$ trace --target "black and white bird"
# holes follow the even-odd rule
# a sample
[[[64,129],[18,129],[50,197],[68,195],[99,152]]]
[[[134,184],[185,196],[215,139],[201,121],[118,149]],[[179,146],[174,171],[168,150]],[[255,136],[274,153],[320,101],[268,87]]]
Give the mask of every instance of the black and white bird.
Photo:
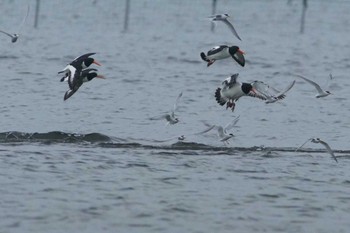
[[[102,75],[97,74],[97,70],[95,69],[89,68],[82,70],[76,69],[72,66],[69,67],[68,76],[68,82],[69,90],[65,93],[64,98],[64,100],[66,100],[72,96],[82,85],[83,83],[88,82],[95,78],[99,78],[103,79],[106,78]]]
[[[236,73],[223,81],[222,84],[222,88],[217,88],[215,92],[215,97],[217,102],[222,106],[226,104],[226,109],[231,108],[233,112],[234,110],[236,101],[243,96],[249,96],[258,98],[262,100],[267,100],[266,96],[260,93],[257,89],[262,87],[263,83],[259,81],[255,81],[251,83],[242,83],[237,81],[238,75],[240,74]]]
[[[201,55],[202,60],[206,61],[208,67],[214,63],[217,60],[225,59],[230,57],[234,59],[237,63],[243,67],[244,67],[245,63],[244,52],[237,46],[233,46],[221,45],[215,47],[208,51],[206,56],[204,52],[201,52],[200,57]]]
[[[327,143],[319,138],[311,138],[309,139],[298,148],[295,150],[297,151],[302,148],[305,144],[309,142],[318,143],[322,144],[326,149],[327,151],[337,163],[338,161],[335,155],[334,154],[333,150],[331,148],[328,144],[329,143]]]
[[[313,81],[301,75],[296,74],[296,76],[304,80],[315,87],[318,93],[317,93],[315,97],[318,98],[326,97],[327,96],[333,93],[329,92],[331,91],[326,91],[321,88],[320,85]],[[332,76],[330,74],[330,76],[332,80]]]
[[[233,25],[229,22],[227,18],[230,17],[228,14],[217,14],[219,15],[214,15],[209,17],[214,24],[216,23],[214,22],[220,21],[226,24],[234,35],[240,40],[241,40],[241,39],[235,29]]]
[[[30,10],[30,6],[28,4],[27,9],[27,11],[25,16],[23,20],[18,29],[18,33],[11,34],[11,33],[6,32],[2,30],[0,30],[0,32],[10,37],[11,38],[11,42],[14,43],[18,40],[20,32],[22,28],[25,23],[28,16]]]
[[[239,120],[239,116],[235,118],[225,126],[223,127],[219,125],[211,125],[205,122],[202,122],[209,128],[201,133],[205,133],[208,132],[212,129],[216,129],[217,130],[217,134],[219,138],[219,140],[225,143],[226,144],[228,144],[228,140],[232,138],[234,135],[231,133],[229,133],[229,129],[230,130],[236,125]]]
[[[76,58],[71,62],[62,70],[58,72],[58,74],[63,73],[66,75],[60,79],[61,82],[69,80],[68,79],[68,73],[70,69],[70,67],[72,67],[78,70],[82,70],[88,68],[91,64],[95,64],[99,66],[101,66],[101,64],[95,60],[96,59],[89,57],[95,54],[97,53],[87,53]]]
[[[179,118],[177,116],[176,118],[175,111],[177,110],[179,101],[183,94],[183,92],[181,92],[178,96],[174,104],[173,108],[170,113],[166,113],[159,116],[157,116],[149,118],[151,120],[156,120],[165,119],[167,121],[167,125],[171,125],[175,124],[179,122]]]

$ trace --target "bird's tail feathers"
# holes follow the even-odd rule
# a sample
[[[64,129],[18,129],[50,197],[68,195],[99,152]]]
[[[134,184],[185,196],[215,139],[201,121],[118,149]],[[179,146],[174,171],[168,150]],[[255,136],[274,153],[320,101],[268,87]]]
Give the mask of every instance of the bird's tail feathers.
[[[207,57],[204,52],[200,52],[202,53],[200,55],[203,61],[210,62],[210,61]]]
[[[223,97],[222,99],[221,92],[221,88],[217,88],[215,92],[215,97],[217,102],[222,106],[226,103],[226,101]]]

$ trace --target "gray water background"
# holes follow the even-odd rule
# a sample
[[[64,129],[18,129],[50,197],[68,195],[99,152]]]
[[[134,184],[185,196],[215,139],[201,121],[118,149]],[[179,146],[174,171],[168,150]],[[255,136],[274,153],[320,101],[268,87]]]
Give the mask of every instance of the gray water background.
[[[0,173],[0,232],[257,232],[348,232],[350,212],[349,142],[349,38],[349,1],[309,1],[304,35],[299,34],[301,10],[301,1],[294,1],[289,5],[284,1],[218,1],[218,12],[230,14],[237,30],[243,41],[237,41],[224,25],[217,25],[214,33],[210,33],[210,23],[204,18],[211,14],[211,1],[131,1],[130,23],[128,33],[123,31],[125,1],[73,1],[42,1],[38,29],[33,28],[35,2],[30,2],[31,12],[17,42],[12,44],[7,36],[1,35],[0,54],[2,77],[0,108],[1,116]],[[247,97],[238,101],[234,114],[218,105],[214,98],[214,90],[232,73],[240,73],[240,81],[260,80],[280,88],[295,79],[294,73],[302,74],[328,87],[334,95],[321,99],[314,98],[315,92],[309,84],[299,80],[283,102],[267,105],[261,101]],[[103,65],[97,69],[108,79],[88,82],[68,101],[62,101],[68,84],[60,83],[57,72],[75,57],[86,52],[98,52],[94,57]],[[246,65],[243,69],[230,60],[218,61],[208,69],[198,54],[220,44],[232,44],[240,46],[246,53]],[[162,143],[157,141],[203,130],[202,120],[215,124],[225,125],[239,114],[241,119],[233,131],[235,136],[228,146],[217,140],[214,133],[189,137],[183,142],[172,140]],[[25,1],[1,1],[0,29],[15,33],[26,10]],[[150,117],[171,109],[176,97],[182,90],[184,94],[179,105],[180,124],[165,127],[165,121],[149,121]],[[340,163],[335,163],[319,144],[307,144],[305,151],[293,151],[309,137],[321,137],[336,151]],[[78,140],[79,135],[92,135],[92,140]],[[34,133],[42,134],[40,139],[31,140]],[[333,74],[334,80],[328,81],[329,73]]]

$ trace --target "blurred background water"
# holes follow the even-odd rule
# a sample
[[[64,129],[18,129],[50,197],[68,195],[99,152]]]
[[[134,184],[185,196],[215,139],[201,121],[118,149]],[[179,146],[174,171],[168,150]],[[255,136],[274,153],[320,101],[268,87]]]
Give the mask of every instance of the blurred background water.
[[[349,147],[349,49],[349,1],[308,1],[304,34],[299,34],[302,1],[241,1],[217,0],[217,13],[228,13],[242,41],[238,41],[223,24],[218,24],[213,34],[210,30],[211,1],[198,0],[190,1],[131,0],[128,32],[123,32],[125,1],[73,1],[41,1],[38,28],[34,28],[35,1],[3,0],[0,4],[0,29],[16,34],[29,2],[30,8],[29,17],[16,43],[11,43],[9,37],[0,35],[2,81],[0,106],[1,118],[0,142],[1,176],[0,228],[2,232],[235,232],[347,232],[349,228],[349,203],[350,181],[348,169]],[[215,103],[214,92],[223,80],[234,73],[239,73],[242,82],[260,80],[281,89],[294,79],[298,82],[283,101],[267,105],[262,101],[247,97],[239,99],[234,113]],[[96,51],[94,58],[103,65],[97,69],[108,79],[86,83],[67,102],[62,99],[68,85],[60,82],[57,72],[78,55]],[[246,66],[242,68],[230,60],[218,61],[208,68],[198,55],[219,44],[237,45],[246,52]],[[214,131],[201,135],[188,135],[203,130],[202,120],[223,126],[239,114],[241,119],[233,130],[234,137],[227,146],[218,140]],[[149,121],[151,117],[172,109],[175,99],[182,90],[178,113],[180,123],[167,127],[164,121]],[[317,100],[313,87],[295,77],[295,73],[304,75],[328,88],[334,94]],[[307,144],[303,150],[294,152],[309,137],[321,137],[334,149],[340,163],[335,163],[320,144]],[[176,137],[183,134],[188,136],[185,140],[178,142]],[[327,78],[331,72],[334,79]]]

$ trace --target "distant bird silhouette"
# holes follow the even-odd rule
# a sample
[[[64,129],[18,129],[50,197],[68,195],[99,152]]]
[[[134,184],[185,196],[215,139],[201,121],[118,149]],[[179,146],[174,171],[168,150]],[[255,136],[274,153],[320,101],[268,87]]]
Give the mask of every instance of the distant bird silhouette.
[[[20,31],[25,23],[29,13],[30,7],[29,5],[28,5],[26,14],[18,30],[18,33],[11,34],[2,30],[0,30],[0,32],[10,37],[11,38],[11,42],[14,43],[18,40],[20,32]]]

